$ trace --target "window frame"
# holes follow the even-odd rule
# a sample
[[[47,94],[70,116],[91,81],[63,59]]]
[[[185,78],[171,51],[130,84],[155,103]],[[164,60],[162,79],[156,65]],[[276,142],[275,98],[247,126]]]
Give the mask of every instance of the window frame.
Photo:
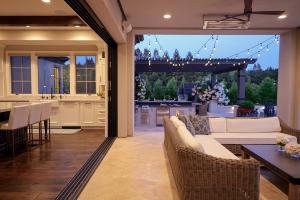
[[[97,66],[99,66],[98,61],[98,56],[95,52],[95,54],[74,54],[74,58],[75,74],[75,94],[78,95],[97,95],[97,91],[99,90],[98,87],[99,84],[100,86],[100,81],[97,79],[100,69],[97,69]],[[77,89],[76,91],[77,86],[77,73],[76,69],[77,71],[76,64],[76,57],[78,56],[95,56],[95,62],[96,60],[95,67],[95,81],[78,81],[79,82],[85,82],[87,87],[87,83],[92,82],[92,83],[95,82],[95,93],[77,93]],[[85,68],[86,70],[86,76],[87,74],[87,69],[89,68]],[[87,92],[87,89],[86,90]]]
[[[62,94],[65,96],[76,96],[80,97],[91,96],[97,96],[97,91],[99,91],[99,85],[103,84],[102,79],[106,80],[107,74],[102,74],[102,67],[103,63],[98,61],[101,51],[90,50],[84,51],[69,50],[69,51],[65,50],[61,51],[60,50],[56,51],[46,51],[24,50],[25,51],[19,50],[7,50],[5,53],[5,62],[4,73],[6,77],[5,84],[4,88],[6,89],[6,95],[9,97],[14,97],[18,96],[27,97],[31,97],[35,96],[40,97],[43,95],[38,93],[38,56],[45,56],[49,57],[54,56],[70,56],[70,94]],[[11,75],[12,75],[10,67],[10,56],[23,56],[31,56],[31,94],[20,94],[17,95],[13,93],[12,94]],[[96,66],[95,70],[96,94],[76,94],[76,69],[75,56],[96,56]],[[107,63],[105,60],[105,68],[107,68]],[[50,94],[44,94],[44,95],[48,96]],[[60,94],[55,94],[53,95],[57,96]],[[99,78],[101,75],[101,79]]]

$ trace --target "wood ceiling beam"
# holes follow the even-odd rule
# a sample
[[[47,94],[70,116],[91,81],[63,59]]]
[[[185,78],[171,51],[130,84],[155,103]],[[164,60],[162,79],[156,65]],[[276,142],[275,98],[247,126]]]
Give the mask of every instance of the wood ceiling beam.
[[[86,26],[86,24],[77,16],[0,16],[0,26],[77,26],[75,25],[82,26]]]

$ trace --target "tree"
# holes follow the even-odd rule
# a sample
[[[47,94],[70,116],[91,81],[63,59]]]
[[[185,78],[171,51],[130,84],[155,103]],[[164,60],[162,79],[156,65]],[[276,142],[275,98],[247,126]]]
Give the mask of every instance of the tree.
[[[228,96],[230,101],[230,104],[236,104],[237,102],[237,94],[238,90],[237,83],[235,82],[233,82],[228,92]]]
[[[163,57],[165,59],[170,59],[170,57],[168,51],[165,51]]]
[[[173,78],[169,79],[169,81],[167,83],[166,88],[166,92],[165,92],[167,99],[176,99],[177,97],[177,82],[174,76]]]
[[[193,58],[193,56],[191,52],[189,51],[187,54],[186,59],[188,60],[192,60]]]
[[[259,87],[259,92],[262,105],[263,104],[272,103],[276,103],[276,99],[277,93],[275,81],[269,77],[266,77],[261,83]]]
[[[179,53],[178,49],[175,49],[173,56],[174,61],[175,60],[179,60],[181,58]]]
[[[155,99],[162,100],[164,99],[165,93],[163,85],[161,80],[159,79],[155,81],[154,86],[153,92],[154,96]]]
[[[144,58],[148,58],[151,54],[148,53],[150,53],[149,49],[145,48],[144,51],[143,56]]]
[[[260,102],[259,87],[257,84],[248,82],[246,84],[245,90],[245,94],[246,100],[252,101],[254,104],[255,102],[255,104]]]
[[[147,75],[146,80],[146,93],[145,98],[148,99],[152,99],[153,97],[153,89],[152,84],[149,80],[149,78]]]
[[[153,58],[156,60],[160,59],[161,58],[159,54],[159,52],[155,47],[153,54]]]
[[[140,59],[143,58],[143,54],[139,48],[138,47],[135,51],[135,56],[138,61]]]

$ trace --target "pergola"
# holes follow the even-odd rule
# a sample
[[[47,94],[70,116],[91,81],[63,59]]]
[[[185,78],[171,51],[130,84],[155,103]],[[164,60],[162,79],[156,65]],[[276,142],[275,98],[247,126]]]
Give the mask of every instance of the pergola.
[[[151,64],[149,66],[149,60],[146,58],[135,59],[135,73],[150,72],[204,72],[211,73],[212,81],[211,79],[212,84],[215,83],[217,74],[233,71],[237,71],[238,96],[238,102],[245,100],[245,70],[249,64],[254,64],[257,59],[242,58],[236,59],[221,58],[209,59],[195,59],[191,60],[185,59],[179,59],[175,60],[171,59],[168,63],[165,59],[151,59],[150,62]]]

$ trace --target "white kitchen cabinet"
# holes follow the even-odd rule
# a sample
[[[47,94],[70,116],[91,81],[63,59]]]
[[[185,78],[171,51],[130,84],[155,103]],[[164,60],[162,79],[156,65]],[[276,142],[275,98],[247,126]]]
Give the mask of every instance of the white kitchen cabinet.
[[[61,125],[60,111],[60,107],[58,106],[56,107],[52,107],[51,111],[50,124],[53,127],[60,127]]]
[[[80,105],[80,112],[81,122],[81,126],[94,126],[96,122],[96,120],[94,116],[95,108],[94,102],[81,102]]]
[[[61,122],[61,126],[79,126],[81,125],[80,112],[80,106],[79,102],[75,101],[66,102],[66,101],[64,102],[60,102],[60,112]]]

